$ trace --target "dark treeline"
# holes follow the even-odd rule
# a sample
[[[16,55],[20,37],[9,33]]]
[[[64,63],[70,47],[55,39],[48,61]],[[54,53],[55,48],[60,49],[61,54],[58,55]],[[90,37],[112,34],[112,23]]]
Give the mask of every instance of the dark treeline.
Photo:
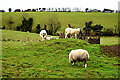
[[[9,30],[13,30],[27,32],[28,31],[34,33],[38,33],[39,34],[41,30],[46,30],[49,36],[50,35],[60,35],[56,32],[58,31],[58,33],[61,27],[61,22],[58,20],[60,19],[58,19],[54,17],[55,18],[51,18],[50,17],[49,22],[48,24],[41,25],[39,22],[35,27],[35,29],[32,28],[33,23],[34,19],[30,17],[31,18],[27,19],[24,17],[23,16],[22,23],[23,24],[16,26],[16,29],[14,29],[11,27],[10,26]],[[119,30],[117,25],[114,25],[114,28],[105,28],[100,24],[93,25],[93,22],[91,21],[87,22],[84,23],[85,27],[82,29],[84,30],[79,32],[82,34],[83,34],[87,33],[88,35],[86,36],[89,36],[90,32],[101,32],[101,36],[120,36],[120,30]],[[0,28],[1,29],[6,29],[6,27],[4,26]],[[67,24],[70,25],[68,26],[73,28],[75,27],[71,26],[71,24]],[[64,33],[63,31],[62,33]],[[13,23],[14,25],[14,22]]]
[[[52,12],[99,12],[106,13],[110,13],[117,12],[115,13],[119,12],[120,12],[120,11],[116,10],[106,9],[106,8],[102,10],[94,9],[85,8],[85,11],[81,11],[80,9],[76,7],[72,9],[70,7],[66,8],[38,8],[34,9],[36,8],[23,10],[19,9],[16,9],[13,11],[11,7],[10,9],[9,7],[8,12],[43,12],[43,11]],[[0,12],[5,12],[5,10],[0,10]]]
[[[18,26],[17,26],[15,30],[17,31],[21,31],[25,32],[30,31],[28,32],[38,33],[39,34],[41,30],[46,30],[49,36],[50,35],[58,35],[57,32],[61,27],[61,25],[60,21],[55,18],[51,18],[49,19],[49,23],[48,24],[44,24],[44,25],[43,29],[40,23],[38,24],[37,25],[35,29],[32,29],[32,27],[34,19],[30,17],[31,18],[27,19],[24,17],[23,16],[22,23],[22,24]],[[5,26],[3,26],[2,29],[5,29]],[[48,28],[48,26],[49,26],[49,27]]]

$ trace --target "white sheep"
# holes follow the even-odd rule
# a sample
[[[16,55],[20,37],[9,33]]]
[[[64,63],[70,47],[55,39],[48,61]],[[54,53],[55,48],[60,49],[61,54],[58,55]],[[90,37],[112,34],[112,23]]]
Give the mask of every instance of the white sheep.
[[[72,36],[75,35],[76,40],[77,38],[77,34],[79,34],[80,30],[80,28],[75,29],[71,28],[69,28],[69,27],[65,29],[65,38],[69,37],[68,36],[69,33],[71,37],[72,34]]]
[[[76,50],[72,50],[69,54],[69,62],[72,63],[73,66],[74,64],[77,60],[79,64],[78,64],[80,67],[80,61],[83,62],[84,62],[85,69],[87,66],[87,60],[89,59],[89,55],[87,51],[82,49],[78,49]]]
[[[49,40],[54,39],[52,35],[51,37],[46,37],[46,40]]]
[[[42,37],[42,41],[46,40],[47,34],[46,30],[41,30],[40,33],[40,37]]]

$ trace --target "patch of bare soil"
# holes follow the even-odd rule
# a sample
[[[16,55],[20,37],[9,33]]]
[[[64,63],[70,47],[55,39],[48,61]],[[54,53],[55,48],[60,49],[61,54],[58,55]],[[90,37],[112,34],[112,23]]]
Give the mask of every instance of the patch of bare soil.
[[[103,48],[102,54],[106,55],[110,57],[116,57],[120,56],[120,45],[115,45],[111,46],[101,46],[102,50]],[[120,64],[112,64],[115,66],[120,66]]]
[[[115,57],[120,56],[120,45],[115,45],[111,46],[101,46],[102,50],[103,48],[102,54],[107,55],[110,57]]]

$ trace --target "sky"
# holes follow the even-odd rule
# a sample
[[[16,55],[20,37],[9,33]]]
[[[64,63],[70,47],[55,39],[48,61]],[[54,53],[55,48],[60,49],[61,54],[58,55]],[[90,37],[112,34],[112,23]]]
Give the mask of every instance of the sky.
[[[33,9],[34,7],[34,9],[39,8],[59,8],[68,7],[72,8],[77,7],[84,11],[86,9],[84,8],[95,9],[103,10],[105,8],[114,10],[118,10],[118,4],[119,0],[0,0],[0,10],[4,10],[8,12],[8,8],[12,8],[12,10],[18,9],[25,10],[29,8],[29,9]]]

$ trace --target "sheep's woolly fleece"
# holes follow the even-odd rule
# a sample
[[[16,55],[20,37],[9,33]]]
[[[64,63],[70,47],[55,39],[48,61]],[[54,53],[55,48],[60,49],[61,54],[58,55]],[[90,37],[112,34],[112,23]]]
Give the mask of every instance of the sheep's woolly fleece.
[[[74,66],[74,62],[77,61],[85,61],[85,67],[87,67],[86,61],[89,59],[89,55],[87,51],[82,49],[78,49],[76,50],[72,50],[69,54],[69,60],[70,64],[72,61]]]

